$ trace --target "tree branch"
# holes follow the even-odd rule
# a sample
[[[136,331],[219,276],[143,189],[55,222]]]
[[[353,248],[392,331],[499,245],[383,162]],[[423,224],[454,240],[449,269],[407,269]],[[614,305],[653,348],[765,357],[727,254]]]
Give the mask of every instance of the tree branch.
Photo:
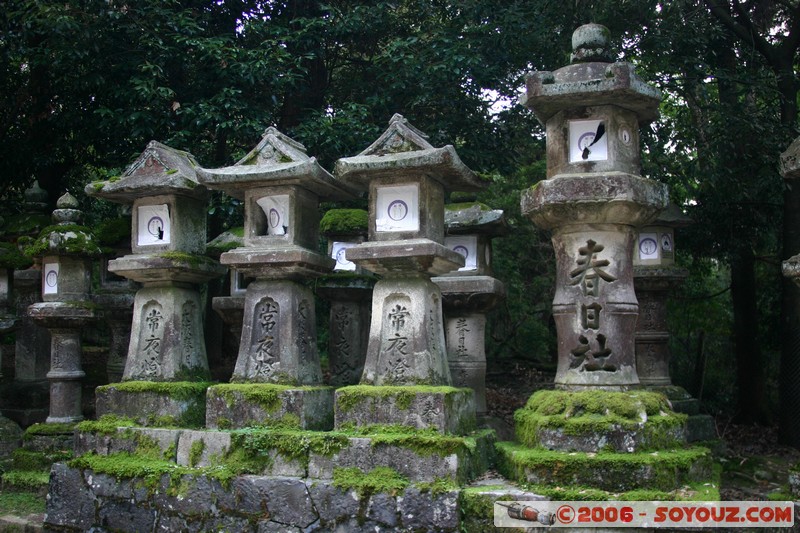
[[[719,3],[715,0],[705,0],[705,3],[709,10],[722,24],[733,32],[741,39],[745,42],[752,42],[757,51],[762,54],[772,68],[775,66],[775,51],[766,39],[760,36],[749,17],[741,8],[737,0],[733,0],[733,8],[739,15],[735,18]],[[729,8],[731,4],[727,4]]]

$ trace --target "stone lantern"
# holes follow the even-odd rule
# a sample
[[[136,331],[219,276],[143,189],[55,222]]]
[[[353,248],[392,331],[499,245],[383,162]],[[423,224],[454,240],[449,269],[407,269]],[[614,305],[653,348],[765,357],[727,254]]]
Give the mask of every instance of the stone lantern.
[[[444,245],[465,257],[465,265],[458,270],[431,279],[442,290],[448,363],[454,386],[472,388],[475,394],[476,415],[481,418],[487,412],[485,389],[486,363],[485,342],[486,313],[495,307],[505,296],[505,288],[502,282],[492,277],[491,260],[491,238],[507,233],[508,227],[501,210],[492,210],[478,202],[445,206],[445,221],[447,232]]]
[[[364,242],[368,232],[368,213],[360,209],[331,209],[325,213],[320,223],[321,233],[328,239],[328,255],[336,261],[333,273],[318,280],[315,289],[316,294],[330,301],[328,357],[329,361],[330,384],[338,387],[358,384],[363,372],[369,336],[372,291],[376,280],[372,275],[346,258],[346,250]]]
[[[670,294],[679,287],[688,275],[688,270],[674,265],[674,229],[688,225],[691,221],[676,205],[671,204],[655,221],[639,229],[633,257],[634,269],[634,284],[639,306],[639,316],[636,329],[636,353],[637,373],[641,384],[650,387],[672,387],[669,370],[669,334],[666,323],[667,301]]]
[[[482,185],[475,174],[462,163],[452,146],[434,148],[423,133],[413,127],[401,115],[393,115],[387,130],[370,146],[359,155],[338,160],[334,171],[342,181],[369,191],[368,241],[345,249],[346,259],[382,278],[374,285],[367,352],[360,386],[339,388],[336,392],[336,428],[348,425],[397,424],[421,428],[434,428],[441,432],[458,432],[475,425],[473,392],[468,389],[453,389],[446,355],[441,290],[430,278],[464,267],[464,256],[444,246],[444,198],[446,190],[478,190]],[[413,385],[427,385],[426,390],[408,389]]]
[[[206,208],[207,190],[198,183],[196,173],[199,166],[192,155],[153,141],[120,178],[86,185],[87,194],[123,204],[132,204],[131,254],[108,261],[108,271],[143,285],[135,295],[129,348],[122,381],[193,381],[205,379],[209,376],[202,318],[203,306],[197,286],[224,273],[218,263],[204,256],[206,241]],[[98,395],[98,413],[102,409]]]
[[[639,127],[657,118],[660,93],[636,76],[631,63],[613,62],[608,46],[608,30],[601,25],[587,24],[573,33],[573,63],[553,72],[534,72],[527,77],[527,92],[522,101],[547,129],[547,178],[522,194],[521,211],[540,227],[551,231],[557,260],[557,284],[553,307],[559,346],[556,386],[565,389],[592,387],[622,390],[639,385],[635,363],[634,336],[638,307],[633,285],[633,251],[637,228],[649,222],[667,205],[667,191],[664,185],[640,176]]]
[[[48,329],[51,337],[51,364],[47,377],[50,382],[50,411],[46,423],[70,423],[82,420],[82,380],[85,376],[81,366],[81,330],[97,318],[94,306],[90,300],[92,257],[100,256],[101,250],[89,229],[78,224],[81,215],[76,198],[67,193],[58,200],[53,216],[56,225],[50,230],[46,229],[28,250],[42,259],[42,302],[32,304],[28,309],[28,315],[39,325]]]
[[[352,199],[351,190],[337,181],[305,152],[305,147],[273,128],[268,128],[259,144],[234,166],[217,169],[201,169],[200,180],[210,188],[221,190],[244,201],[244,245],[221,254],[220,261],[252,280],[246,288],[241,339],[232,382],[298,386],[323,384],[317,346],[314,293],[302,282],[330,272],[335,264],[333,260],[318,252],[319,201]],[[291,413],[299,417],[301,426],[310,429],[324,429],[332,410],[333,390],[319,387],[313,390],[296,388],[290,394],[294,397],[281,396],[285,409],[300,409]],[[237,413],[231,413],[221,395],[238,389],[220,384],[209,391],[209,409],[207,423],[212,428],[220,419],[235,420],[237,424],[262,423],[285,414],[283,410],[270,414],[241,398]]]

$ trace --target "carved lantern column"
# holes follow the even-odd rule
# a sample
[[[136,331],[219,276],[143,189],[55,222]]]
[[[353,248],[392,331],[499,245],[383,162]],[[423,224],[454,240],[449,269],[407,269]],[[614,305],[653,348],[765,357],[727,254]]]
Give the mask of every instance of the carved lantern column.
[[[317,385],[323,383],[316,343],[316,319],[313,293],[301,282],[331,271],[334,261],[318,252],[319,199],[341,200],[353,198],[348,189],[342,186],[311,157],[307,156],[304,146],[272,128],[268,128],[259,144],[239,162],[232,166],[218,169],[201,169],[199,178],[207,186],[244,199],[244,246],[220,254],[221,263],[232,267],[240,274],[254,279],[246,287],[242,333],[238,356],[232,380],[238,382],[278,383],[300,385]]]
[[[664,185],[640,176],[639,127],[657,118],[660,93],[647,85],[635,74],[633,65],[623,62],[612,62],[606,28],[595,24],[579,27],[573,34],[572,64],[552,72],[534,72],[527,77],[527,93],[522,101],[547,128],[547,178],[522,194],[522,212],[540,227],[551,231],[557,262],[557,284],[553,307],[558,336],[558,367],[555,382],[557,387],[567,389],[594,387],[622,390],[639,384],[635,361],[634,336],[638,307],[633,285],[632,253],[638,227],[653,219],[667,204],[667,191]]]
[[[340,159],[336,164],[336,175],[343,181],[369,190],[369,241],[346,249],[346,259],[382,277],[373,289],[371,326],[365,365],[361,383],[372,385],[451,385],[451,380],[446,357],[440,289],[430,278],[464,266],[463,256],[444,246],[444,190],[476,190],[481,187],[475,174],[461,162],[452,146],[434,148],[423,133],[410,126],[402,116],[394,115],[389,127],[374,143],[358,156]]]

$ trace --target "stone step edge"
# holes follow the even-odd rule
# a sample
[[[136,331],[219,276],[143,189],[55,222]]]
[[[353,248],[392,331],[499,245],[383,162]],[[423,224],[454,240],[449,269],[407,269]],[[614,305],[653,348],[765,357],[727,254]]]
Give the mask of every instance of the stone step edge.
[[[392,468],[415,481],[434,481],[440,478],[462,483],[480,475],[493,465],[495,436],[492,430],[478,431],[469,436],[444,436],[436,434],[392,433],[357,436],[336,432],[319,432],[295,430],[256,429],[236,430],[207,430],[118,427],[115,433],[79,431],[75,434],[76,455],[88,454],[107,455],[126,452],[188,468],[207,468],[227,463],[250,470],[255,474],[276,475],[332,479],[337,468],[357,467],[366,471],[380,466]],[[257,456],[244,450],[258,450]]]
[[[605,490],[615,490],[627,491],[646,488],[665,491],[675,490],[686,483],[710,480],[713,475],[712,454],[709,449],[700,446],[650,452],[626,453],[603,452],[599,453],[553,451],[540,448],[529,448],[513,442],[501,442],[496,445],[498,471],[506,477],[516,481],[536,485],[580,485]],[[607,476],[615,477],[609,480]]]

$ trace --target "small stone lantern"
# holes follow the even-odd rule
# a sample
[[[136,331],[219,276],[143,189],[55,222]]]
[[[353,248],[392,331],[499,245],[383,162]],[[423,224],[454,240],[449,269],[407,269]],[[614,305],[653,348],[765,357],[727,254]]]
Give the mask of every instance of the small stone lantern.
[[[486,313],[495,307],[505,296],[505,288],[502,282],[491,276],[491,238],[507,233],[508,229],[502,210],[493,210],[479,203],[445,205],[445,222],[447,230],[445,245],[465,257],[465,266],[455,271],[431,279],[442,290],[448,363],[454,386],[472,388],[475,394],[476,413],[479,418],[485,416],[487,410],[485,388],[486,365],[485,342]]]
[[[333,273],[319,279],[315,286],[315,293],[330,302],[328,352],[330,384],[337,387],[358,384],[363,372],[369,336],[372,291],[376,281],[375,277],[346,258],[346,250],[365,242],[368,231],[368,212],[360,209],[331,209],[325,213],[320,223],[320,231],[328,239],[328,255],[336,261]]]
[[[667,204],[667,186],[640,176],[639,127],[657,118],[660,93],[636,76],[632,63],[612,62],[607,28],[596,24],[580,26],[573,34],[573,63],[553,72],[534,72],[527,77],[527,93],[522,101],[547,128],[547,178],[522,194],[522,212],[538,226],[551,231],[557,262],[556,292],[553,307],[559,342],[558,367],[555,382],[557,387],[575,390],[588,387],[622,390],[638,385],[634,346],[634,336],[638,307],[633,285],[633,249],[637,228],[652,220]]]
[[[131,254],[108,261],[108,271],[144,285],[135,294],[130,343],[122,381],[193,381],[207,379],[209,373],[205,346],[202,313],[204,307],[201,301],[198,285],[223,274],[224,270],[219,264],[204,255],[206,242],[206,210],[207,190],[198,183],[196,173],[199,166],[192,155],[152,141],[121,178],[88,184],[86,190],[87,194],[123,204],[132,204]],[[102,410],[98,395],[98,412]]]
[[[51,365],[47,377],[50,382],[50,411],[46,423],[71,423],[83,420],[81,400],[82,379],[86,376],[81,367],[81,330],[97,318],[94,306],[90,300],[91,280],[91,258],[100,256],[101,250],[89,229],[78,224],[81,216],[76,199],[68,193],[58,200],[53,216],[56,225],[50,230],[46,229],[28,250],[31,254],[42,258],[42,302],[32,304],[28,309],[28,315],[39,325],[48,329],[51,336]]]
[[[678,288],[688,275],[688,271],[674,264],[674,229],[688,225],[691,221],[675,204],[671,204],[652,224],[639,229],[633,257],[634,269],[634,284],[639,306],[639,316],[636,329],[636,353],[637,373],[641,384],[650,387],[672,387],[669,370],[669,334],[666,322],[667,300],[671,293]]]

